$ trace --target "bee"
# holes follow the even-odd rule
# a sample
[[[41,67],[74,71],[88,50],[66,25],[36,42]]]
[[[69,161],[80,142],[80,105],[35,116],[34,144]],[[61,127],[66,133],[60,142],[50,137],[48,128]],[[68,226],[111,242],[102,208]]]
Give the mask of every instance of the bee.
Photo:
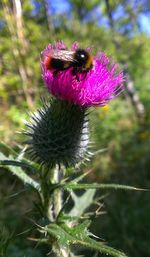
[[[46,68],[47,69],[52,71],[56,74],[60,71],[66,70],[67,69],[71,67],[73,68],[72,70],[72,74],[76,76],[76,77],[79,82],[79,78],[78,74],[85,74],[85,76],[90,69],[92,69],[93,65],[93,58],[92,56],[87,50],[78,48],[80,49],[78,49],[74,51],[64,49],[58,50],[54,49],[53,51],[52,49],[52,53],[45,55],[44,60],[44,64]]]

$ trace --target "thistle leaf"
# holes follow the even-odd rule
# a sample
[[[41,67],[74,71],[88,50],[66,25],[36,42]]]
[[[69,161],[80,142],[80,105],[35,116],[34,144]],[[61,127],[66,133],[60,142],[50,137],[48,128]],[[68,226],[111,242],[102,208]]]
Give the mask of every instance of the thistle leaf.
[[[36,171],[35,167],[32,166],[28,163],[21,161],[6,159],[2,160],[0,160],[0,165],[3,166],[12,166],[25,168],[33,172],[37,172],[37,169]]]
[[[102,253],[115,257],[126,257],[126,255],[124,253],[113,248],[108,246],[101,242],[96,241],[89,236],[93,235],[88,231],[88,226],[90,225],[90,221],[86,221],[81,224],[76,226],[70,227],[69,227],[65,225],[59,225],[54,223],[47,226],[43,228],[43,231],[47,232],[50,235],[54,237],[57,242],[60,246],[61,247],[66,247],[72,245],[80,245],[86,248],[90,248],[89,249],[98,251],[101,253]]]
[[[119,189],[124,190],[135,190],[148,191],[147,189],[137,188],[132,186],[116,184],[100,184],[96,183],[88,184],[83,184],[67,183],[63,185],[61,183],[61,186],[65,189],[70,190],[74,189],[72,190],[85,189],[111,189],[115,190]]]

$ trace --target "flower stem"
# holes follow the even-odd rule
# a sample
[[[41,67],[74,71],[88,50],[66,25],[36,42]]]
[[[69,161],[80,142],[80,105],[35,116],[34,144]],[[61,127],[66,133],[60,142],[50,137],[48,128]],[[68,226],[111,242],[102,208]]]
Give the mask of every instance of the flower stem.
[[[61,189],[56,189],[54,193],[54,212],[55,218],[56,220],[62,208],[63,204],[63,193]],[[54,171],[54,175],[53,180],[54,178],[54,183],[60,183],[63,177],[63,169],[61,169],[61,166],[56,166],[55,170]]]
[[[63,193],[62,189],[56,189],[54,192],[53,203],[54,209],[54,213],[55,221],[57,221],[57,219],[61,210],[62,210],[63,204]],[[53,246],[53,251],[55,252],[56,256],[61,257],[75,257],[74,255],[69,248],[70,247],[60,247],[56,242]],[[53,183],[60,183],[62,181],[64,172],[62,167],[59,165],[57,165],[54,171],[53,178]]]

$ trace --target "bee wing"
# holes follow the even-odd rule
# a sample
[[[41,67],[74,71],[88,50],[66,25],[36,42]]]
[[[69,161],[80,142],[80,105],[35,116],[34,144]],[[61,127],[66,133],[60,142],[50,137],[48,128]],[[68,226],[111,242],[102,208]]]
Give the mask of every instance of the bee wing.
[[[59,50],[57,51],[58,50],[53,51],[52,56],[52,57],[58,59],[65,61],[71,62],[75,61],[74,58],[74,51],[64,50]]]
[[[76,62],[75,58],[74,60],[74,55],[75,51],[69,50],[58,50],[54,49],[50,51],[46,50],[47,51],[42,51],[40,56],[42,61],[44,56],[51,57],[57,59],[59,59],[63,61],[70,62]]]

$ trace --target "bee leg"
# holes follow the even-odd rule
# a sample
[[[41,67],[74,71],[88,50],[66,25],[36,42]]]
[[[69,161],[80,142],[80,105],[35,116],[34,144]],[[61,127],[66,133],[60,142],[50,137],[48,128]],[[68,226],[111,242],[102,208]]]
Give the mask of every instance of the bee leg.
[[[85,79],[87,75],[87,70],[86,72],[85,70],[84,75],[82,79],[83,81]]]
[[[85,79],[87,75],[87,71],[83,71],[78,69],[73,69],[72,71],[72,75],[76,76],[76,80],[79,82],[84,80]],[[83,75],[82,78],[79,78],[79,73],[81,73]]]
[[[54,70],[53,75],[56,76],[57,76],[60,71],[64,71],[68,69],[70,67],[68,66],[64,67],[63,68]]]
[[[60,70],[56,70],[53,72],[53,76],[56,77],[58,75],[59,71]]]
[[[76,74],[75,73],[77,81],[80,82],[80,81],[77,71]]]
[[[79,83],[80,81],[80,80],[76,69],[73,69],[72,71],[72,75],[75,76],[76,76],[76,79]]]

